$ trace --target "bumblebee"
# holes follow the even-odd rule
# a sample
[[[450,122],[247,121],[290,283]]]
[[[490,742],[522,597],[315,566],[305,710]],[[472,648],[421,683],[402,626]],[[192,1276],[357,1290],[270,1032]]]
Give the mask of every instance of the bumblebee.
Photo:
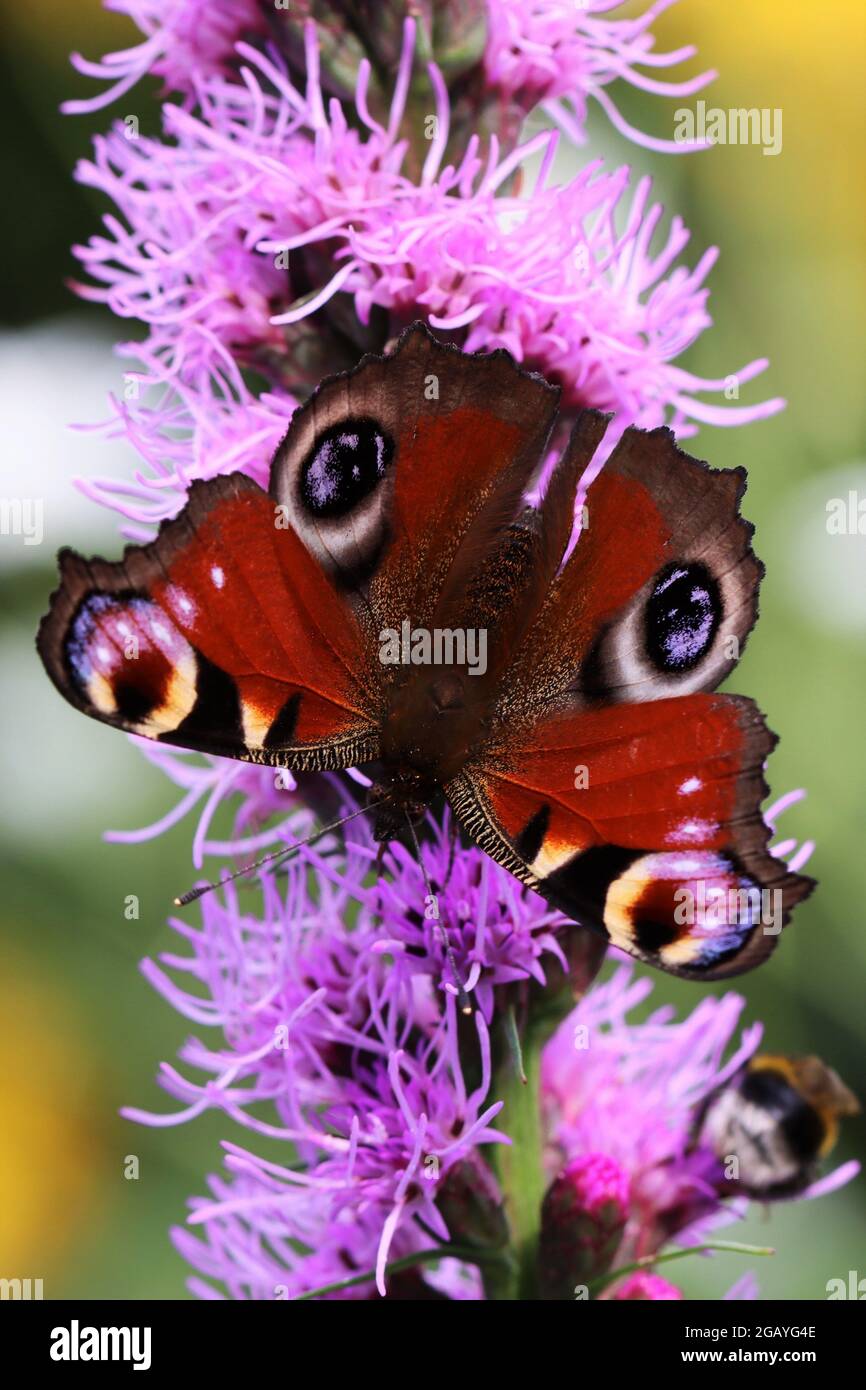
[[[730,1084],[710,1096],[698,1125],[699,1142],[710,1149],[725,1169],[724,1188],[766,1201],[798,1195],[814,1181],[821,1161],[837,1142],[839,1117],[859,1113],[859,1101],[834,1072],[817,1057],[794,1058],[778,1055],[763,1055],[752,1059]]]

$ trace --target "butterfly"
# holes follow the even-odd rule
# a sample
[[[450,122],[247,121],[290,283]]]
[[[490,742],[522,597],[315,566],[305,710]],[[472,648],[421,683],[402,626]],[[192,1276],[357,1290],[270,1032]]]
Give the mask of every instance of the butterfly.
[[[85,714],[144,738],[280,769],[332,771],[378,762],[374,834],[383,843],[414,823],[442,792],[470,840],[559,910],[641,961],[691,979],[713,980],[752,968],[770,953],[791,910],[813,885],[768,851],[763,765],[776,740],[752,700],[713,691],[732,669],[755,619],[761,568],[750,547],[753,528],[738,515],[745,470],[714,470],[682,453],[669,430],[627,428],[586,494],[579,540],[567,557],[581,481],[610,419],[586,409],[551,471],[540,501],[528,503],[556,423],[559,389],[517,366],[508,353],[466,354],[415,324],[403,333],[392,352],[325,380],[296,412],[272,463],[268,493],[241,473],[192,483],[185,508],[148,545],[128,547],[118,564],[60,552],[61,581],[36,640],[44,665],[62,695]]]

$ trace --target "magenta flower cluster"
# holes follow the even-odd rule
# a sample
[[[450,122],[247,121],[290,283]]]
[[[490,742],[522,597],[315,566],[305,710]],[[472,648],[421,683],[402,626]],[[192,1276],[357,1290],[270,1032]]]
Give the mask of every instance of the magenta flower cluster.
[[[389,105],[379,119],[369,108],[370,64],[361,61],[351,108],[328,96],[315,25],[303,26],[306,83],[299,89],[284,57],[270,45],[225,44],[231,12],[245,34],[257,9],[251,0],[231,7],[221,22],[195,22],[213,8],[183,0],[161,3],[127,4],[149,37],[142,47],[97,65],[102,76],[124,72],[122,90],[149,65],[161,73],[180,33],[187,100],[163,105],[163,137],[153,138],[120,119],[78,169],[78,178],[114,201],[101,233],[77,251],[88,276],[79,293],[146,327],[146,338],[118,346],[130,364],[108,428],[129,438],[144,463],[132,481],[102,477],[82,483],[86,493],[120,510],[132,539],[145,539],[154,524],[178,510],[190,480],[242,468],[260,481],[305,382],[303,360],[316,311],[348,297],[360,328],[386,317],[390,333],[420,317],[473,351],[500,348],[562,385],[566,407],[591,406],[615,413],[617,426],[669,424],[684,438],[701,423],[736,425],[768,416],[784,405],[776,398],[746,406],[702,399],[736,383],[736,393],[768,364],[759,358],[715,379],[701,379],[677,361],[710,323],[705,282],[718,252],[708,248],[691,268],[679,262],[690,235],[676,216],[656,249],[664,209],[651,199],[651,181],[592,160],[564,184],[551,178],[558,137],[546,131],[508,149],[472,134],[451,161],[449,88],[435,65],[429,65],[432,109],[413,143],[406,109],[419,66],[417,21],[407,18]],[[518,7],[492,2],[485,70],[499,71],[505,24],[517,24]],[[525,50],[540,58],[533,27],[544,11],[565,11],[566,6],[536,4],[523,16]],[[576,44],[597,51],[580,27],[588,11],[571,6]],[[579,97],[581,65],[574,62],[572,94]],[[616,46],[617,27],[607,22],[605,43]],[[250,370],[265,384],[252,391]],[[635,54],[630,33],[622,53]]]
[[[468,350],[501,348],[562,386],[565,419],[587,405],[613,412],[616,426],[669,424],[683,438],[703,424],[740,425],[781,409],[778,398],[745,406],[711,400],[763,371],[763,358],[711,380],[693,375],[679,360],[710,324],[706,283],[715,248],[685,262],[689,231],[652,199],[650,180],[592,159],[563,182],[553,175],[558,133],[517,134],[532,110],[551,118],[569,143],[585,143],[590,99],[628,137],[649,148],[677,148],[632,129],[609,92],[619,82],[656,95],[690,96],[714,74],[669,83],[652,75],[691,58],[693,49],[657,52],[651,25],[672,0],[657,0],[637,17],[611,20],[612,0],[431,0],[423,6],[381,0],[397,40],[388,88],[364,51],[348,77],[342,43],[332,42],[344,6],[307,0],[283,13],[263,0],[106,0],[136,22],[142,41],[97,61],[73,59],[100,90],[65,109],[91,112],[129,95],[148,73],[164,86],[161,134],[143,133],[136,116],[121,114],[77,174],[111,201],[101,232],[80,248],[81,292],[136,328],[118,350],[129,365],[106,429],[127,438],[138,460],[132,479],[99,477],[80,482],[87,494],[119,512],[126,535],[141,541],[181,508],[191,481],[241,469],[266,484],[270,457],[296,406],[323,373],[343,367],[417,318]],[[126,1113],[144,1124],[170,1126],[216,1108],[249,1137],[284,1142],[282,1163],[227,1142],[224,1169],[173,1236],[202,1298],[486,1298],[509,1258],[492,1152],[511,1142],[501,1077],[520,1060],[503,1052],[503,1026],[515,1003],[555,998],[567,973],[561,918],[481,853],[456,844],[448,819],[425,825],[420,857],[394,842],[379,866],[368,826],[359,818],[262,879],[260,895],[234,885],[202,900],[199,925],[172,920],[186,951],[144,963],[148,979],[196,1031],[159,1077],[174,1106],[164,1114]],[[672,1239],[691,1245],[745,1208],[720,1197],[716,1156],[693,1142],[694,1118],[704,1098],[731,1079],[758,1045],[757,1025],[736,1037],[742,1000],[706,998],[679,1024],[664,1010],[630,1021],[652,987],[622,964],[563,1019],[542,1052],[539,1120],[545,1182],[584,1224],[586,1257],[620,1269]],[[157,825],[112,837],[140,841],[196,814],[192,860],[240,863],[308,834],[324,815],[357,809],[362,774],[304,779],[137,742],[180,792]],[[643,1269],[609,1284],[615,1299],[677,1299],[678,1288]],[[458,78],[448,39],[469,14],[478,21]],[[811,849],[786,840],[775,849],[797,867]],[[232,811],[233,829],[220,840],[212,827]],[[424,24],[435,9],[441,53]],[[755,1296],[748,1276],[728,1297]]]
[[[285,869],[284,880],[264,882],[264,915],[247,911],[236,888],[203,900],[201,926],[171,921],[187,950],[144,965],[145,976],[195,1028],[216,1031],[215,1046],[193,1035],[181,1050],[180,1061],[196,1080],[165,1064],[158,1079],[178,1107],[160,1116],[129,1109],[128,1117],[150,1125],[175,1125],[214,1107],[247,1131],[293,1145],[294,1161],[276,1165],[233,1143],[226,1145],[226,1177],[211,1179],[212,1196],[193,1203],[190,1226],[174,1233],[176,1244],[197,1270],[238,1297],[289,1298],[366,1273],[368,1279],[339,1292],[344,1296],[369,1297],[373,1280],[386,1293],[385,1265],[454,1241],[440,1210],[442,1194],[465,1186],[476,1201],[478,1155],[484,1146],[510,1142],[493,1085],[490,1036],[502,987],[532,980],[543,988],[564,962],[555,932],[562,919],[478,850],[451,851],[449,827],[432,824],[422,846],[423,868],[401,844],[390,845],[380,877],[370,881],[377,850],[362,819],[352,824],[342,848],[335,837],[305,848]],[[719,1202],[716,1156],[690,1144],[694,1117],[704,1097],[733,1077],[759,1044],[761,1027],[752,1025],[726,1060],[744,1002],[736,995],[704,999],[682,1024],[661,1009],[637,1026],[628,1018],[652,990],[624,964],[566,1017],[543,1051],[541,1084],[546,1166],[551,1180],[570,1158],[593,1159],[586,1183],[586,1210],[591,1216],[599,1186],[626,1209],[617,1262],[650,1254],[674,1234],[690,1242],[745,1212],[745,1201]],[[470,1252],[424,1275],[453,1297],[481,1297],[483,1286]],[[462,1019],[452,972],[455,964],[475,1009],[470,1021]],[[281,829],[287,839],[304,834],[309,812],[298,808]],[[425,877],[439,892],[440,918],[424,917]],[[330,791],[352,809],[336,777]]]
[[[548,988],[566,966],[559,938],[562,919],[479,850],[454,849],[450,824],[429,823],[419,860],[400,843],[390,844],[379,874],[372,876],[378,849],[363,818],[289,860],[280,878],[264,880],[264,914],[244,907],[242,888],[203,898],[201,926],[171,921],[186,949],[143,964],[148,981],[196,1028],[216,1031],[213,1045],[195,1034],[180,1051],[182,1070],[164,1064],[158,1080],[177,1105],[163,1114],[125,1113],[145,1125],[173,1126],[214,1107],[251,1134],[291,1143],[293,1159],[277,1165],[234,1143],[226,1144],[225,1176],[211,1179],[211,1197],[194,1201],[188,1225],[173,1232],[176,1245],[203,1277],[190,1284],[199,1295],[253,1298],[294,1298],[324,1288],[334,1297],[365,1297],[388,1290],[387,1268],[403,1288],[401,1263],[442,1246],[459,1251],[413,1273],[419,1284],[452,1298],[482,1298],[484,1285],[478,1251],[456,1240],[481,1200],[498,1202],[496,1186],[480,1156],[486,1146],[510,1143],[493,1072],[491,1041],[509,987]],[[587,1213],[594,1210],[593,1182],[615,1192],[625,1211],[615,1250],[618,1265],[651,1254],[671,1238],[692,1244],[745,1213],[746,1200],[720,1201],[716,1155],[692,1143],[695,1116],[705,1098],[733,1077],[759,1044],[761,1028],[754,1024],[727,1058],[744,1002],[736,995],[705,999],[682,1024],[662,1009],[636,1025],[629,1018],[652,990],[624,964],[567,1016],[544,1048],[540,1090],[546,1171],[551,1181],[569,1160],[592,1161],[587,1180]],[[190,754],[147,750],[185,790],[171,819],[198,811],[197,853],[241,862],[252,853],[303,838],[319,817],[356,810],[359,802],[339,777],[318,778],[304,805],[291,785],[277,787],[250,769],[213,760],[208,768],[193,767]],[[673,1297],[671,1285],[643,1277],[613,1287],[616,1298]],[[231,839],[214,842],[207,831],[220,806],[236,810]],[[774,848],[800,864],[811,848],[787,839]],[[457,1191],[461,1226],[451,1231],[442,1216]],[[474,1009],[471,1020],[462,1017],[454,970]],[[427,885],[437,893],[439,916],[424,914]],[[846,1165],[816,1190],[825,1191],[852,1176]],[[164,830],[163,824],[118,838],[139,838]],[[774,819],[792,800],[787,797],[768,814]]]

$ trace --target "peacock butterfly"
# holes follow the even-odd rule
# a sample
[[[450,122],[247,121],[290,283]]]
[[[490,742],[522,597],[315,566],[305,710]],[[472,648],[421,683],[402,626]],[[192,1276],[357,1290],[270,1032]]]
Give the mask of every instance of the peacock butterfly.
[[[739,516],[744,470],[713,470],[679,450],[670,431],[628,428],[586,494],[588,524],[566,560],[579,482],[606,431],[608,416],[583,411],[537,505],[525,501],[554,426],[559,392],[542,378],[520,369],[507,353],[465,354],[415,324],[391,352],[324,381],[296,413],[272,463],[269,493],[238,473],[192,484],[185,508],[149,545],[128,547],[118,564],[60,552],[61,582],[36,640],[47,671],[64,698],[96,719],[151,739],[254,763],[301,770],[338,770],[378,761],[384,770],[374,813],[377,840],[392,838],[443,792],[467,834],[500,864],[568,915],[639,959],[690,979],[716,979],[748,969],[768,956],[791,909],[813,886],[768,852],[763,764],[775,741],[753,701],[711,693],[732,668],[755,618],[761,568],[749,545],[753,528]]]

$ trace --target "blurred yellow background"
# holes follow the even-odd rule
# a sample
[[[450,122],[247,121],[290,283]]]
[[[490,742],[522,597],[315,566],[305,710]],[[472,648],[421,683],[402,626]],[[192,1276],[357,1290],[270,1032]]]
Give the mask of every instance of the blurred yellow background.
[[[15,537],[0,540],[2,727],[2,1017],[4,1063],[0,1071],[0,1276],[44,1278],[46,1297],[182,1297],[186,1272],[166,1234],[217,1162],[226,1123],[210,1115],[179,1129],[144,1131],[119,1119],[120,1104],[171,1108],[152,1080],[158,1061],[172,1057],[187,1030],[137,974],[137,960],[168,946],[167,903],[190,881],[188,824],[141,848],[104,845],[102,829],[140,826],[168,809],[172,789],[123,739],[79,717],[55,695],[37,664],[32,637],[54,581],[53,553],[61,543],[117,550],[112,522],[73,492],[73,474],[132,470],[129,450],[65,430],[67,421],[100,418],[105,394],[123,379],[110,345],[131,329],[77,303],[63,284],[75,267],[67,247],[96,230],[103,207],[71,181],[72,166],[110,116],[136,111],[145,130],[158,128],[153,84],[146,83],[109,112],[90,118],[60,118],[59,101],[95,90],[66,66],[72,47],[91,57],[133,41],[129,22],[101,10],[96,1],[0,0],[5,47],[0,72],[6,217],[0,363],[3,496],[45,496],[46,543],[27,548]],[[700,375],[724,376],[758,355],[771,358],[770,372],[743,391],[744,401],[784,394],[789,409],[767,422],[730,431],[704,426],[692,450],[717,466],[748,465],[747,516],[757,524],[756,549],[766,564],[760,624],[731,685],[756,697],[782,741],[769,766],[774,794],[804,784],[810,796],[785,819],[784,832],[818,840],[811,868],[821,882],[767,968],[734,983],[747,999],[746,1021],[764,1020],[769,1049],[821,1053],[866,1100],[866,929],[864,925],[866,536],[827,534],[826,504],[853,489],[866,498],[864,422],[864,192],[866,13],[859,0],[833,0],[821,6],[684,0],[656,24],[660,45],[699,44],[690,72],[716,66],[722,76],[701,95],[710,106],[782,108],[784,147],[777,158],[754,146],[720,147],[692,157],[659,157],[627,144],[592,110],[589,150],[655,175],[657,195],[692,228],[691,262],[711,243],[723,250],[710,279],[713,326],[684,361]],[[827,1281],[862,1266],[866,1247],[864,1179],[827,1199],[756,1212],[733,1236],[773,1244],[780,1253],[756,1267],[763,1297],[823,1298]],[[738,1257],[683,1262],[677,1276],[690,1297],[718,1297],[745,1269]],[[678,103],[620,88],[614,94],[629,120],[654,134],[671,136]],[[654,999],[688,1009],[700,998],[694,986],[657,978]],[[863,1118],[847,1123],[836,1159],[866,1152]],[[140,896],[140,919],[125,919],[124,899]],[[141,1160],[138,1180],[123,1176],[129,1154]]]

